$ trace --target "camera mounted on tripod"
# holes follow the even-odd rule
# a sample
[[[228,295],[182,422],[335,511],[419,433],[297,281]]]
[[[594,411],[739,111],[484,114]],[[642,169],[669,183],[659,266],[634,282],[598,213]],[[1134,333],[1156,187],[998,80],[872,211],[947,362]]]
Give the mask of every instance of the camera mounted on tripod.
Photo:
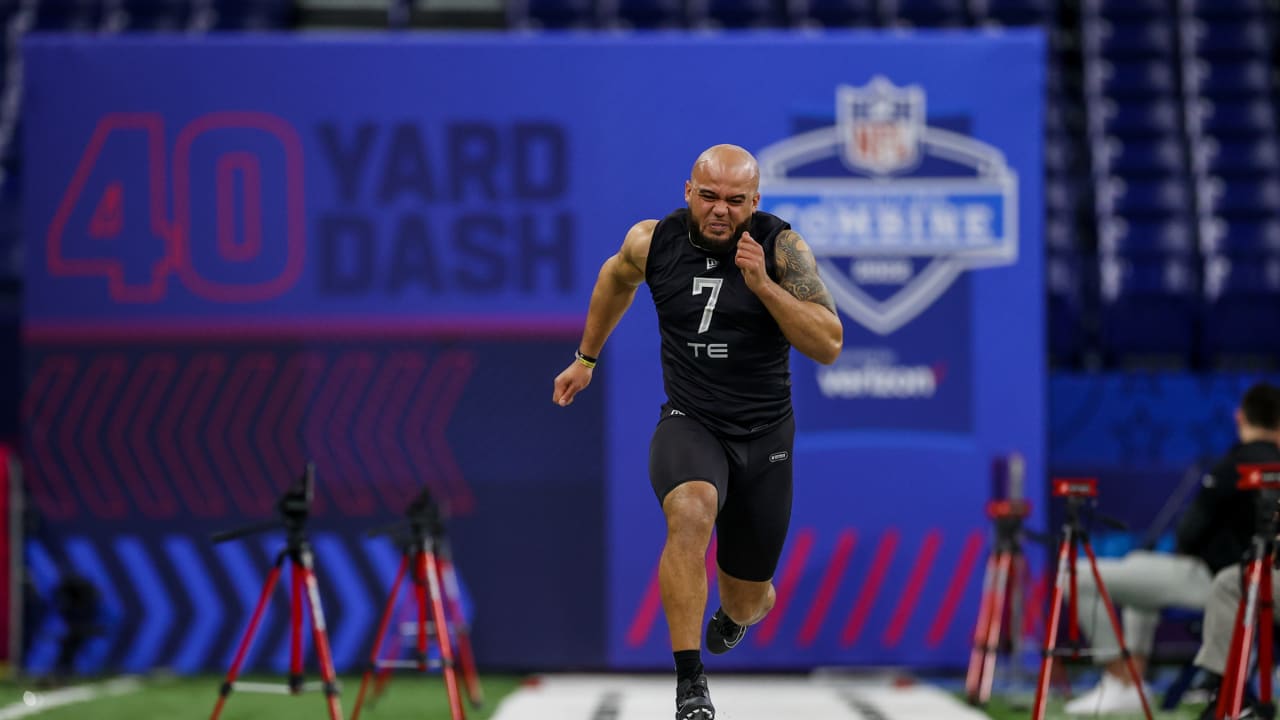
[[[1256,502],[1256,532],[1268,538],[1275,537],[1277,522],[1276,514],[1280,507],[1280,463],[1248,463],[1236,465],[1239,476],[1237,488],[1244,491],[1258,491]]]
[[[301,542],[314,498],[315,476],[315,462],[307,462],[303,473],[296,483],[285,492],[276,503],[276,508],[283,522],[284,528],[288,534],[291,548]],[[279,520],[267,522],[212,534],[212,542],[219,543],[240,538],[248,535],[281,529]]]

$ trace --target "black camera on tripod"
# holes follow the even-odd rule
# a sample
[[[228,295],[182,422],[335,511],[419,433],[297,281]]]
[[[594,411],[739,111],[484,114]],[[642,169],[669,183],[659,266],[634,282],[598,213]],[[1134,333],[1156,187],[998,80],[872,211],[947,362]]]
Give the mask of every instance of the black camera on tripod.
[[[1255,502],[1256,519],[1255,534],[1268,538],[1275,538],[1277,530],[1277,514],[1280,510],[1280,464],[1242,464],[1237,466],[1239,477],[1237,488],[1244,491],[1257,491]]]

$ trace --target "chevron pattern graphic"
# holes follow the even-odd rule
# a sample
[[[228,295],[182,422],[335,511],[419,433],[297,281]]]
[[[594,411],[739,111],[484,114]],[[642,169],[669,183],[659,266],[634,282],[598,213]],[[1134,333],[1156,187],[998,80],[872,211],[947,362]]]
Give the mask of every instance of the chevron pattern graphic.
[[[159,543],[143,541],[139,535],[121,534],[106,542],[83,535],[66,536],[57,547],[33,538],[27,543],[26,560],[37,597],[35,604],[47,611],[32,624],[26,671],[38,674],[52,669],[64,627],[52,609],[54,588],[67,570],[90,579],[99,590],[102,632],[81,655],[76,670],[85,673],[132,673],[164,668],[180,673],[225,670],[251,614],[272,561],[284,545],[283,533],[269,533],[215,546],[205,537],[177,534],[165,535]],[[400,559],[399,549],[387,538],[368,538],[362,533],[312,533],[318,581],[327,619],[335,665],[339,669],[360,669],[365,662]],[[251,670],[287,673],[289,653],[287,583],[279,584],[245,666]],[[465,615],[471,617],[472,605],[465,583],[460,592]]]
[[[116,521],[137,514],[148,520],[269,516],[275,500],[309,457],[325,472],[314,510],[364,518],[402,508],[422,481],[456,514],[467,514],[475,503],[445,435],[454,408],[471,377],[475,359],[468,350],[425,351],[382,346],[366,348],[344,346],[335,349],[135,350],[42,353],[33,358],[23,414],[28,430],[28,485],[39,510],[53,522],[88,517]]]

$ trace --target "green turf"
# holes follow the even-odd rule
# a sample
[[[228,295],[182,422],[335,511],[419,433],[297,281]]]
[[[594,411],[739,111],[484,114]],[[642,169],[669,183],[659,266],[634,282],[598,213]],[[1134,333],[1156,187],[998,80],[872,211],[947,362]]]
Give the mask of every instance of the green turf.
[[[210,717],[222,679],[215,677],[146,679],[142,690],[128,694],[54,708],[33,716],[39,720],[168,720]],[[397,674],[378,703],[370,708],[367,700],[360,717],[370,720],[412,718],[450,718],[450,712],[442,680],[438,675]],[[228,699],[221,717],[226,720],[315,720],[328,717],[323,695],[316,693],[288,696],[234,693]],[[467,706],[467,720],[486,720],[491,717],[499,701],[517,687],[522,678],[507,676],[487,676],[481,679],[486,703],[479,712]],[[342,677],[341,701],[344,719],[351,716],[360,684],[359,676]],[[33,688],[22,683],[8,682],[0,684],[0,706],[22,701],[23,693]],[[280,683],[281,678],[248,678]]]

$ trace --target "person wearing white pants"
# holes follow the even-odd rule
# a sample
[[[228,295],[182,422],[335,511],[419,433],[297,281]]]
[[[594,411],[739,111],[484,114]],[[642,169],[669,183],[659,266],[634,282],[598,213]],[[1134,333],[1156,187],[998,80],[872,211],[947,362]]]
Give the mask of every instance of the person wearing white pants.
[[[1238,463],[1280,462],[1280,389],[1263,382],[1249,387],[1234,415],[1239,440],[1203,479],[1203,485],[1177,525],[1177,551],[1174,555],[1137,550],[1117,559],[1099,559],[1098,572],[1114,604],[1120,610],[1125,642],[1140,677],[1144,674],[1153,646],[1161,609],[1169,607],[1203,610],[1209,602],[1215,573],[1239,561],[1250,542],[1256,520],[1252,494],[1236,489]],[[1087,561],[1081,561],[1077,567],[1080,625],[1092,649],[1094,662],[1105,666],[1099,685],[1067,703],[1065,710],[1069,715],[1086,716],[1141,712],[1141,699],[1122,655]]]

